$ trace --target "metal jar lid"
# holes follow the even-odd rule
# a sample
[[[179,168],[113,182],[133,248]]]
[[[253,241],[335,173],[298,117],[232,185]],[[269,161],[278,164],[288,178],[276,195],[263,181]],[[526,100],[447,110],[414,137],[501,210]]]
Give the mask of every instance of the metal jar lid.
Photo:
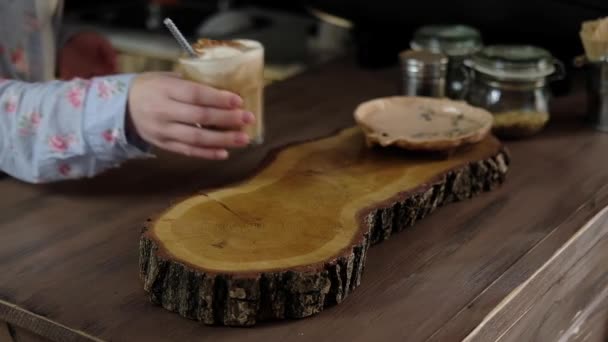
[[[448,58],[445,54],[424,50],[417,51],[415,50],[408,50],[401,52],[399,56],[401,61],[402,71],[405,75],[412,77],[443,77],[446,75],[448,63]]]
[[[521,81],[527,81],[545,78],[556,73],[556,65],[561,67],[561,63],[554,58],[547,50],[538,47],[527,45],[495,45],[488,46],[472,56],[470,60],[466,62],[468,66],[479,72],[500,80]]]
[[[482,46],[482,40],[480,32],[476,29],[472,27],[464,25],[430,25],[422,27],[415,31],[413,38],[410,44],[411,48],[415,50],[428,50],[436,52],[441,52],[452,57],[469,55],[480,50]]]

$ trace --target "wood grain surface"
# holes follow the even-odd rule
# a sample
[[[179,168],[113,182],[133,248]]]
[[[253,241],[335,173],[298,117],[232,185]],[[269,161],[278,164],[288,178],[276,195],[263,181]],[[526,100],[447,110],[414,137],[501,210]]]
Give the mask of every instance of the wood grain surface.
[[[237,153],[231,161],[207,163],[168,156],[145,162],[134,162],[96,179],[49,186],[26,185],[8,178],[0,179],[0,319],[60,341],[92,340],[92,337],[110,341],[260,341],[368,341],[372,340],[453,341],[465,338],[504,298],[545,264],[547,260],[608,203],[608,136],[582,125],[577,115],[585,106],[575,98],[559,99],[554,106],[556,114],[546,131],[532,139],[506,142],[512,157],[508,180],[501,188],[470,200],[449,205],[369,251],[365,274],[357,291],[341,304],[308,319],[260,325],[250,329],[205,326],[193,320],[187,320],[150,303],[138,277],[138,243],[142,223],[151,213],[163,211],[176,198],[242,179],[252,172],[273,148],[290,143],[328,135],[336,130],[353,124],[352,111],[361,101],[397,93],[398,71],[360,71],[348,61],[338,61],[269,87],[267,96],[268,144],[260,148]],[[50,324],[38,329],[43,318]]]
[[[53,342],[46,338],[36,334],[24,328],[19,327],[0,321],[0,341],[5,342]]]
[[[481,142],[453,151],[449,158],[410,153],[394,148],[368,148],[363,132],[357,127],[351,127],[329,137],[286,148],[253,177],[232,186],[192,196],[176,204],[148,223],[140,242],[140,269],[145,288],[153,302],[182,316],[209,324],[248,326],[260,321],[307,317],[319,313],[326,307],[341,303],[361,282],[370,245],[384,240],[419,221],[440,207],[496,188],[505,180],[510,160],[500,141],[490,136]]]
[[[465,340],[466,342],[481,341],[566,341],[574,337],[592,332],[581,328],[591,315],[601,312],[608,313],[608,307],[599,308],[608,295],[608,208],[606,208],[579,231],[567,242],[540,268],[529,278],[504,299]]]

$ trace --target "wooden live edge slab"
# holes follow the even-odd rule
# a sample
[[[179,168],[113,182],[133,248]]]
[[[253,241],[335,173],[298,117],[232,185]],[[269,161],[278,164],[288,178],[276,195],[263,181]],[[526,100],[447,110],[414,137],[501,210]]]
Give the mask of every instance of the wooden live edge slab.
[[[211,325],[250,326],[259,321],[307,317],[318,313],[328,306],[340,303],[360,284],[369,246],[387,239],[394,233],[412,225],[439,207],[448,203],[469,198],[481,192],[493,189],[504,181],[509,163],[508,154],[500,142],[491,135],[479,143],[453,152],[449,158],[432,158],[394,150],[369,149],[359,128],[348,128],[330,137],[286,148],[253,177],[239,184],[190,197],[178,203],[147,223],[140,241],[140,274],[152,302],[186,317]]]

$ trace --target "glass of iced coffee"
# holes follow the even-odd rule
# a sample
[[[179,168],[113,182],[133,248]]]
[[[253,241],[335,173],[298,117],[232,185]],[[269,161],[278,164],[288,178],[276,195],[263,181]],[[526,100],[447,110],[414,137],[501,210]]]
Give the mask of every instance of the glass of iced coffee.
[[[244,131],[249,135],[251,144],[262,144],[264,137],[263,93],[264,85],[264,49],[261,43],[251,40],[224,40],[220,41],[204,39],[200,39],[193,47],[198,56],[180,58],[178,64],[181,74],[187,79],[219,89],[230,91],[241,96],[244,102],[243,109],[253,113],[256,118],[255,123],[245,127]]]

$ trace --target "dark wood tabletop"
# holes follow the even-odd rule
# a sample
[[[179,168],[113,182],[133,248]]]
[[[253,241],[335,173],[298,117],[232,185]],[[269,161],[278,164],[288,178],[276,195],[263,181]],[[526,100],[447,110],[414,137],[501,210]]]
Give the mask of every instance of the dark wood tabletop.
[[[0,318],[12,327],[58,341],[100,340],[115,341],[403,341],[448,341],[480,338],[492,323],[496,333],[521,330],[522,319],[539,311],[536,340],[544,340],[558,333],[542,324],[564,321],[534,307],[536,301],[569,298],[576,292],[548,292],[560,288],[557,275],[586,271],[572,279],[594,279],[585,284],[585,297],[571,307],[577,312],[594,303],[604,303],[608,267],[581,268],[574,262],[584,257],[595,258],[584,265],[608,265],[608,254],[568,256],[563,246],[579,246],[567,253],[591,250],[608,239],[608,214],[597,215],[608,203],[608,134],[597,132],[580,122],[584,102],[575,97],[556,100],[554,120],[542,134],[526,140],[506,142],[513,161],[505,184],[498,189],[463,202],[448,205],[388,241],[371,248],[361,285],[345,302],[308,319],[260,324],[253,328],[210,327],[186,319],[151,304],[138,276],[138,241],[143,222],[175,200],[199,190],[233,182],[251,174],[271,150],[283,145],[326,135],[354,123],[352,113],[357,104],[371,98],[398,94],[397,70],[361,71],[349,59],[334,62],[267,88],[266,105],[267,142],[264,146],[236,153],[229,162],[205,162],[164,155],[154,160],[135,161],[94,179],[50,185],[28,185],[9,178],[0,179]],[[522,295],[540,293],[526,301]],[[513,315],[512,321],[500,319]],[[549,299],[540,295],[552,293]]]

